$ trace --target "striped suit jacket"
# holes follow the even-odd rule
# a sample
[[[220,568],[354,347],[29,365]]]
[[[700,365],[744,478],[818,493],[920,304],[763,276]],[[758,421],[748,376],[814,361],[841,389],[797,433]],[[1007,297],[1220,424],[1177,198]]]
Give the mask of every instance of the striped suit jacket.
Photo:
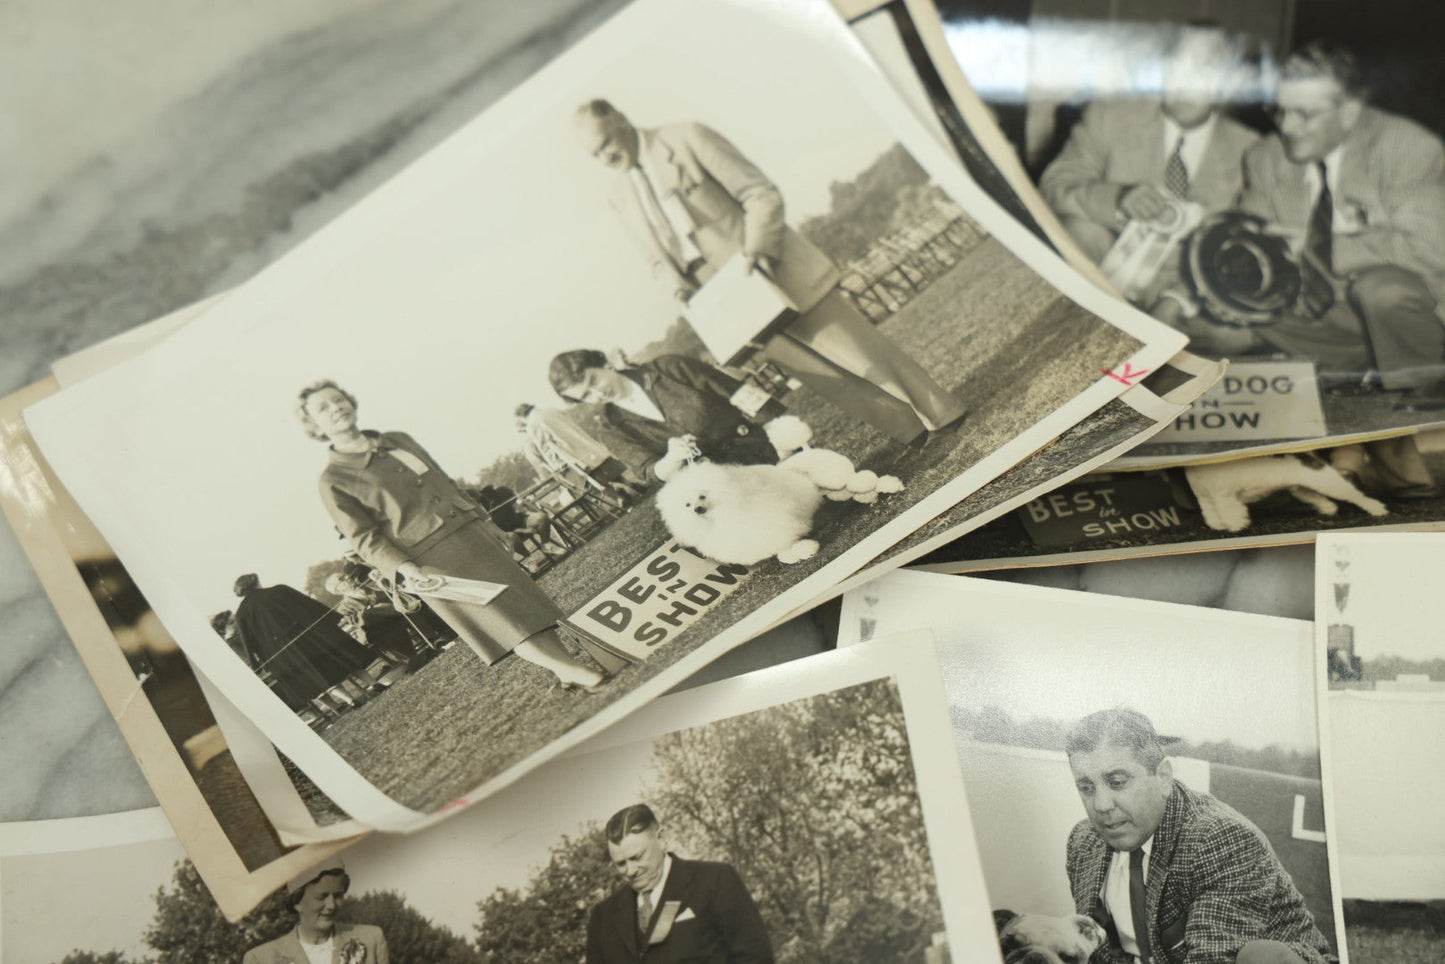
[[[1193,792],[1176,780],[1152,843],[1146,878],[1146,907],[1150,940],[1156,964],[1232,964],[1241,947],[1252,940],[1271,939],[1288,945],[1308,964],[1337,964],[1302,897],[1261,831],[1241,814],[1207,794]],[[1097,964],[1126,964],[1130,959],[1120,947],[1116,929],[1100,897],[1113,852],[1086,819],[1075,826],[1068,841],[1066,867],[1077,911],[1103,924],[1110,937],[1091,959]]]
[[[1335,199],[1336,209],[1346,209],[1360,225],[1358,232],[1334,234],[1333,259],[1336,272],[1342,276],[1359,269],[1384,265],[1396,266],[1419,274],[1439,301],[1445,301],[1445,148],[1440,139],[1411,120],[1367,107],[1344,141]],[[1244,160],[1245,181],[1238,207],[1303,236],[1311,212],[1312,198],[1305,177],[1306,167],[1289,160],[1278,134],[1265,138],[1248,151]]]
[[[1163,189],[1167,161],[1164,143],[1165,120],[1158,101],[1124,100],[1094,102],[1087,107],[1061,151],[1040,177],[1039,189],[1051,207],[1060,215],[1080,217],[1115,231],[1119,229],[1116,206],[1122,187],[1141,183]],[[1187,198],[1200,204],[1210,213],[1231,208],[1243,182],[1242,158],[1259,135],[1223,114],[1216,116],[1208,145],[1188,183]]]

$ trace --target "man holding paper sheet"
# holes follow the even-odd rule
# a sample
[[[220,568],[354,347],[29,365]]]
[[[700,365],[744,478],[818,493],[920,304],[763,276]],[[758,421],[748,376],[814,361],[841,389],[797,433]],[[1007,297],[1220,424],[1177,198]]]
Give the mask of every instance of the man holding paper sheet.
[[[899,441],[911,442],[964,417],[964,405],[873,326],[838,289],[839,272],[828,256],[784,223],[784,203],[779,189],[726,139],[701,123],[675,124],[652,129],[637,128],[607,101],[593,100],[578,109],[576,119],[583,147],[604,165],[623,174],[611,199],[625,226],[651,262],[654,275],[669,284],[677,300],[686,304],[712,277],[736,272],[735,259],[748,272],[768,278],[799,314],[779,332],[767,336],[760,356],[778,365],[832,405]]]
[[[1335,959],[1294,883],[1259,828],[1232,808],[1175,780],[1160,738],[1148,717],[1131,709],[1110,709],[1093,713],[1074,725],[1064,744],[1087,819],[1075,826],[1068,840],[1066,867],[1077,911],[1103,924],[1109,937],[1092,959],[1111,964],[1331,964]]]

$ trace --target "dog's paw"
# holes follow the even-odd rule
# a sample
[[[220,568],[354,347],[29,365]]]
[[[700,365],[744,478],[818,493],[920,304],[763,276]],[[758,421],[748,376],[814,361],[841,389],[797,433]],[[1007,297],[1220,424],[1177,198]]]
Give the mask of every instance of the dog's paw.
[[[1383,516],[1388,515],[1390,510],[1384,503],[1374,499],[1366,499],[1357,504],[1362,509],[1372,516]]]
[[[877,492],[883,494],[890,494],[899,492],[904,489],[904,485],[898,477],[890,475],[878,476],[876,487]]]
[[[777,554],[777,558],[779,562],[786,564],[792,564],[812,558],[818,552],[820,545],[816,540],[808,539],[802,539]]]
[[[854,501],[861,504],[874,504],[877,500],[879,494],[875,491],[869,491],[856,494],[852,497]]]

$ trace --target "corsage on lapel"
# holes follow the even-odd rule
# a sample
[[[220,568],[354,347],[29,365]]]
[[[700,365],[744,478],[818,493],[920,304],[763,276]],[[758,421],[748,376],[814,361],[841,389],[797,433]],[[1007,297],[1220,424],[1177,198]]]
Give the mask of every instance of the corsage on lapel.
[[[338,964],[366,964],[368,958],[367,947],[358,939],[352,938],[342,947],[338,954]]]

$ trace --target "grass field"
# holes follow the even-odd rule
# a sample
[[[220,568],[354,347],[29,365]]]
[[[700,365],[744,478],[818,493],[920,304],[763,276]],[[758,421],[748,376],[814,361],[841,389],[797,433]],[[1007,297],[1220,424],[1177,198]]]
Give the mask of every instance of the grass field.
[[[1112,368],[1139,348],[1135,340],[1087,314],[1040,283],[994,240],[986,239],[932,286],[879,327],[968,404],[970,414],[960,427],[938,434],[923,448],[906,448],[849,419],[816,398],[797,391],[785,401],[815,429],[815,444],[844,452],[862,467],[899,475],[908,488],[873,505],[827,503],[814,525],[822,550],[811,560],[791,567],[764,562],[738,590],[644,663],[627,667],[600,694],[583,696],[549,688],[551,676],[514,656],[486,668],[465,647],[455,646],[422,670],[329,727],[323,737],[347,762],[394,799],[415,809],[431,810],[540,750],[580,722],[620,698],[743,617],[776,598],[1097,381],[1100,368]],[[639,504],[538,581],[565,610],[572,613],[669,538],[650,499]]]
[[[1113,400],[1082,422],[951,509],[939,515],[878,557],[880,563],[902,554],[943,533],[961,526],[989,510],[1047,483],[1064,472],[1102,454],[1134,437],[1156,423],[1121,400]],[[946,555],[955,545],[969,545],[974,533],[969,533],[913,562],[931,562],[935,557],[952,558]]]
[[[1445,959],[1445,901],[1415,902],[1383,902],[1356,900],[1346,900],[1343,907],[1349,953],[1351,964],[1438,964]]]

